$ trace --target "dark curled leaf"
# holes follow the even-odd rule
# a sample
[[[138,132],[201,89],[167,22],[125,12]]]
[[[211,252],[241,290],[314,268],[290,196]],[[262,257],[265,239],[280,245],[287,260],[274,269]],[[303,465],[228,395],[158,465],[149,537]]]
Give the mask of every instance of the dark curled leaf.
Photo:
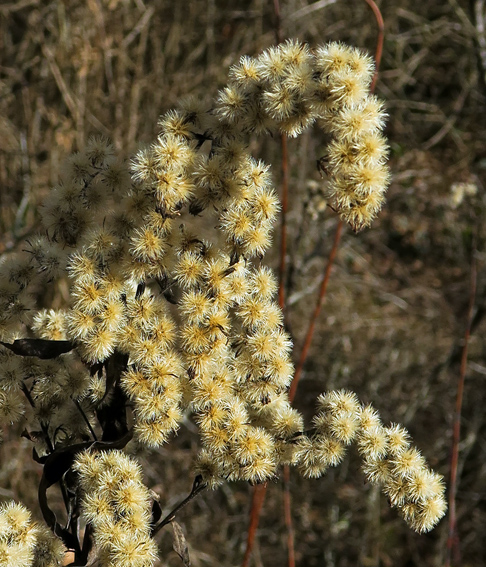
[[[2,345],[18,355],[25,356],[35,356],[42,359],[50,359],[55,358],[62,354],[66,353],[72,350],[75,345],[70,341],[60,340],[60,341],[41,339],[17,339],[12,344],[3,342],[0,341]]]
[[[42,514],[47,524],[54,533],[63,540],[65,546],[69,549],[77,551],[79,550],[79,542],[77,536],[72,534],[66,529],[61,526],[57,521],[56,516],[53,511],[49,507],[47,501],[47,494],[48,482],[43,475],[40,482],[38,493],[38,499]]]
[[[158,501],[154,499],[152,506],[152,512],[151,525],[154,527],[161,518],[162,514],[162,509]]]
[[[171,523],[174,532],[173,545],[173,549],[181,559],[185,567],[189,567],[191,564],[189,556],[188,547],[183,531],[181,527],[174,519]]]

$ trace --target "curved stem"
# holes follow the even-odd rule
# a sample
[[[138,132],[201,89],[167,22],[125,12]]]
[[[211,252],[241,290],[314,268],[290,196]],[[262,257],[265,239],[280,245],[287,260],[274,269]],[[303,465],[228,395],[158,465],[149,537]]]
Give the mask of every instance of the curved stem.
[[[384,21],[380,10],[374,1],[375,0],[365,0],[372,10],[378,25],[377,44],[375,54],[375,71],[372,82],[370,87],[370,91],[374,92],[377,80],[382,56],[384,39]]]

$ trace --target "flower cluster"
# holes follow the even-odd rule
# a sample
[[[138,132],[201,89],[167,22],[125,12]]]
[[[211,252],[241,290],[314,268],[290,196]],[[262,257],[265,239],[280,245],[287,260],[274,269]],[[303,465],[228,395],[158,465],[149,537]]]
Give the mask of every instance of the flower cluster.
[[[374,69],[371,59],[358,50],[338,43],[331,43],[312,51],[299,42],[289,41],[282,45],[269,49],[256,59],[243,57],[239,65],[232,68],[228,87],[221,91],[215,111],[227,130],[226,136],[240,136],[248,132],[265,133],[277,130],[291,137],[299,135],[315,121],[331,138],[324,156],[319,162],[330,178],[326,193],[331,206],[357,231],[370,224],[383,205],[385,192],[389,181],[389,173],[386,165],[387,145],[382,133],[385,116],[382,103],[369,92]]]
[[[12,502],[0,505],[0,565],[7,567],[17,567],[21,565],[36,567],[59,567],[62,563],[65,553],[65,549],[61,541],[57,538],[45,527],[32,522],[30,513],[23,505]]]
[[[443,478],[428,468],[423,457],[417,449],[410,444],[410,438],[406,429],[396,424],[384,427],[376,410],[370,406],[362,406],[354,393],[345,391],[332,391],[318,397],[319,410],[314,419],[316,433],[310,438],[304,437],[298,441],[297,459],[300,472],[307,477],[317,477],[322,475],[329,466],[338,464],[343,458],[346,446],[355,440],[360,454],[363,460],[363,471],[370,482],[381,486],[393,507],[397,507],[406,521],[415,531],[426,532],[433,528],[446,511]]]
[[[119,451],[112,450],[99,453],[84,452],[79,454],[73,468],[79,475],[79,485],[81,493],[82,513],[85,520],[93,529],[94,542],[98,550],[100,564],[109,567],[151,567],[157,556],[157,546],[150,536],[151,506],[150,493],[141,480],[141,471],[139,465],[131,458]]]
[[[281,464],[296,465],[304,477],[317,477],[342,460],[347,445],[356,440],[369,481],[378,483],[414,530],[425,531],[433,527],[445,511],[441,478],[429,470],[400,427],[383,427],[373,409],[363,407],[352,393],[332,392],[321,397],[312,432],[304,432],[303,417],[290,404],[287,392],[293,376],[291,339],[284,329],[282,312],[275,299],[277,285],[272,271],[260,263],[268,247],[279,206],[268,166],[249,154],[249,135],[278,131],[294,137],[316,121],[331,137],[325,158],[329,181],[328,196],[333,208],[357,230],[369,224],[381,206],[388,179],[381,103],[368,93],[373,70],[370,60],[357,50],[333,43],[313,51],[296,42],[288,42],[253,59],[245,57],[231,70],[229,83],[209,109],[191,97],[160,118],[158,139],[134,157],[129,166],[116,156],[112,145],[102,139],[92,139],[84,151],[70,157],[41,212],[45,235],[31,240],[25,251],[3,262],[0,279],[0,339],[6,347],[0,350],[0,421],[12,422],[22,418],[26,396],[40,427],[37,454],[50,457],[78,442],[97,442],[95,430],[101,430],[101,443],[117,442],[128,433],[142,446],[155,448],[165,443],[191,413],[199,429],[201,445],[195,468],[205,484],[214,487],[228,479],[259,483],[275,477]],[[157,552],[150,534],[150,499],[135,462],[116,449],[102,452],[76,450],[83,519],[91,527],[102,565],[151,565]],[[48,283],[70,290],[66,308],[34,310],[33,295]],[[18,341],[27,327],[37,338]]]

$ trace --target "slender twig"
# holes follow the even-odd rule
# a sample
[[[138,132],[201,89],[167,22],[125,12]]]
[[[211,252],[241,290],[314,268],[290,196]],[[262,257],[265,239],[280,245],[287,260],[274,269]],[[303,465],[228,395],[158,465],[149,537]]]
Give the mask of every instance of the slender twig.
[[[279,0],[273,0],[274,10],[274,24],[275,36],[276,44],[282,43],[283,39],[281,21],[281,17],[280,4]]]
[[[192,489],[189,495],[181,502],[162,520],[155,526],[153,528],[151,533],[152,537],[156,535],[160,529],[174,520],[176,516],[176,514],[190,502],[207,487],[207,483],[203,482],[202,477],[199,475],[195,478]]]
[[[288,567],[295,567],[295,542],[294,533],[291,510],[292,510],[291,504],[290,481],[290,467],[285,464],[283,474],[283,487],[284,509],[284,514],[285,524],[287,531],[287,541],[288,563]]]
[[[458,383],[457,388],[455,410],[453,426],[453,435],[450,474],[449,501],[449,524],[447,546],[447,550],[446,567],[450,567],[452,560],[455,564],[459,565],[459,542],[457,532],[456,499],[458,481],[457,477],[459,454],[459,447],[461,427],[461,416],[464,390],[467,368],[468,350],[469,340],[470,340],[477,286],[477,270],[475,250],[475,245],[473,245],[470,273],[469,294],[469,300],[467,314],[466,327],[464,335]]]
[[[375,71],[372,82],[370,87],[370,91],[374,92],[378,76],[381,59],[383,50],[384,36],[384,21],[380,10],[374,1],[375,0],[365,0],[372,10],[374,14],[378,26],[377,43],[375,53]]]
[[[321,283],[318,297],[314,311],[311,317],[301,353],[289,391],[289,399],[291,403],[294,399],[301,375],[311,344],[314,333],[316,323],[320,313],[326,294],[331,271],[336,255],[342,232],[343,222],[339,221],[335,232],[333,245],[329,255],[325,271]]]
[[[72,398],[76,406],[88,428],[92,436],[94,441],[98,441],[96,434],[93,429],[90,422],[78,400]]]
[[[308,329],[299,361],[289,391],[289,402],[293,401],[314,333],[315,325],[323,304],[331,271],[337,252],[344,222],[339,221],[336,227],[333,244],[321,283],[318,299]],[[285,276],[287,245],[286,217],[288,209],[288,153],[286,136],[282,134],[282,200],[281,235],[279,275],[279,304],[283,311],[285,307]],[[254,487],[246,549],[242,567],[248,567],[266,491],[266,485]],[[295,557],[294,532],[292,524],[290,486],[290,468],[285,464],[284,469],[284,507],[285,523],[287,528],[288,566],[295,567]],[[373,0],[365,0],[373,11],[378,25],[377,44],[375,54],[375,71],[369,91],[374,92],[383,50],[384,36],[384,20],[378,7]],[[275,34],[277,44],[282,42],[281,17],[279,0],[274,0]]]
[[[264,501],[267,488],[267,483],[260,485],[256,485],[253,489],[250,518],[250,524],[248,529],[246,549],[242,564],[242,567],[248,567],[255,540],[256,532],[258,527],[260,516]]]
[[[43,433],[46,444],[48,449],[51,454],[54,452],[54,446],[50,438],[47,424],[43,420],[39,419],[39,423]],[[64,504],[69,519],[70,510],[71,508],[70,499],[65,483],[62,478],[59,482]],[[29,403],[34,410],[36,408],[34,399],[32,398],[31,393],[25,383],[23,383],[21,388]]]

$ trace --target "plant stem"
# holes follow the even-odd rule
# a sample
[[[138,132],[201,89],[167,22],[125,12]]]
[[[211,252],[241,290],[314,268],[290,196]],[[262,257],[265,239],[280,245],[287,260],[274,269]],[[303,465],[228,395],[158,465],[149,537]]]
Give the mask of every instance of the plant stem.
[[[461,427],[461,416],[468,356],[468,346],[470,340],[477,286],[477,268],[474,244],[471,262],[469,290],[469,298],[465,331],[461,356],[460,370],[457,388],[454,420],[453,425],[453,436],[451,457],[450,474],[449,501],[449,522],[447,548],[446,567],[450,567],[452,560],[455,564],[459,564],[459,542],[457,534],[456,500],[458,480],[457,475],[459,455],[459,447]]]

